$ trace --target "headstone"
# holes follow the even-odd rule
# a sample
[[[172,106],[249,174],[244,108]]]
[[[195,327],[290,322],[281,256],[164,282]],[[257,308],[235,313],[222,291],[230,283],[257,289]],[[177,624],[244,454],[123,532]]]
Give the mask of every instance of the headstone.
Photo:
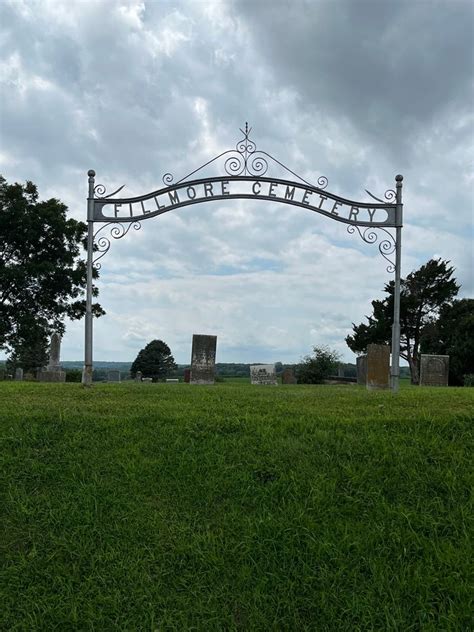
[[[119,370],[109,370],[107,373],[107,381],[110,382],[120,382],[121,380],[121,375]]]
[[[267,364],[265,365],[251,365],[250,367],[251,383],[259,385],[277,385],[277,381],[275,368],[275,364]]]
[[[179,378],[166,378],[166,383],[174,384],[179,383]]]
[[[35,381],[35,377],[34,373],[30,372],[28,372],[24,374],[24,381]]]
[[[443,355],[421,354],[420,365],[420,386],[448,386],[449,370],[449,355]]]
[[[147,383],[152,383],[152,378],[142,378],[142,382]]]
[[[297,382],[294,372],[292,368],[287,368],[283,370],[282,375],[282,384],[296,384]]]
[[[15,371],[15,381],[22,381],[23,379],[23,368],[17,368]]]
[[[366,386],[367,380],[367,355],[357,356],[356,360],[357,380],[357,384]]]
[[[190,368],[186,368],[185,370],[184,368],[184,381],[185,383],[189,383],[190,381],[190,375],[191,371]]]
[[[51,339],[50,345],[49,362],[47,369],[49,371],[61,371],[60,362],[60,356],[61,336],[57,333],[53,333]]]
[[[192,352],[191,361],[190,384],[214,384],[215,380],[215,364],[217,336],[209,335],[200,335],[194,334],[192,342]]]
[[[367,390],[384,390],[389,388],[390,384],[390,347],[386,345],[369,344],[367,348]]]
[[[137,371],[135,377],[135,381],[137,382],[141,382],[142,380],[142,373],[141,371]]]
[[[66,382],[66,371],[61,370],[60,361],[60,354],[61,336],[56,332],[51,337],[48,368],[39,370],[37,374],[37,379],[42,382]]]
[[[339,364],[338,367],[338,377],[344,377],[345,373],[344,370],[345,368],[343,364]]]

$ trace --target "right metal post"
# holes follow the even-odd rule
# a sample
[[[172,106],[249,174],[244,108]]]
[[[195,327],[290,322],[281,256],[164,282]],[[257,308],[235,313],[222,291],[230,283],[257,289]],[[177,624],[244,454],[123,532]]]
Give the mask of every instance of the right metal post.
[[[402,186],[403,175],[397,175],[395,179],[396,181],[396,238],[395,261],[394,309],[393,315],[392,336],[392,340],[391,383],[391,387],[392,393],[397,393],[399,389],[399,381],[400,369],[399,365],[400,351],[400,292],[401,270],[401,232],[403,221]]]

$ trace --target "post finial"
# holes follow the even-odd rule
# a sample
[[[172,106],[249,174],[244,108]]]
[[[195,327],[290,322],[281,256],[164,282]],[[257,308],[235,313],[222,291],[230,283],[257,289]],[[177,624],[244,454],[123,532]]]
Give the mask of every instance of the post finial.
[[[403,175],[399,174],[395,177],[396,182],[402,182],[403,180]]]
[[[94,176],[95,178],[96,172],[92,169],[90,169],[88,172],[88,176],[93,178]]]

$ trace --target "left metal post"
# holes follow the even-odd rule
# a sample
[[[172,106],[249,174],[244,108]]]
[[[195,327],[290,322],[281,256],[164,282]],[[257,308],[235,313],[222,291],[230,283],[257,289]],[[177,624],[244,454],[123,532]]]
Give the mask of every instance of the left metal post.
[[[95,170],[88,170],[88,186],[87,223],[88,227],[87,242],[87,271],[86,294],[85,334],[85,358],[82,379],[82,385],[87,386],[92,386],[93,361],[93,326],[92,303],[93,261],[93,234],[94,226],[93,222],[94,202]]]

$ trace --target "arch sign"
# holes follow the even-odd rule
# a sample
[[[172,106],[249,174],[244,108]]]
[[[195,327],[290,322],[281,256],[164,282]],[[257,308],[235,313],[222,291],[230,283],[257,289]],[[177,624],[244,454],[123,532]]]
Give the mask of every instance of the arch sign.
[[[234,149],[223,152],[176,182],[170,173],[163,175],[163,188],[137,197],[115,197],[124,187],[108,195],[103,184],[95,184],[95,171],[88,171],[89,190],[87,211],[88,229],[86,307],[85,326],[85,362],[82,379],[84,385],[92,384],[92,322],[92,279],[94,266],[101,267],[99,261],[110,249],[110,238],[119,239],[125,236],[133,225],[134,230],[141,229],[141,222],[167,212],[195,204],[234,199],[262,200],[299,207],[348,225],[346,230],[353,235],[356,231],[364,242],[378,245],[379,253],[388,261],[387,271],[395,274],[394,310],[392,336],[391,388],[395,393],[399,387],[401,234],[403,210],[402,199],[402,175],[396,175],[396,190],[385,191],[385,201],[366,191],[374,201],[359,202],[341,197],[325,190],[329,181],[323,176],[319,177],[316,184],[306,181],[267,152],[258,150],[250,135],[251,129],[246,123],[243,136]],[[223,164],[223,174],[204,177],[207,169]],[[267,176],[271,166],[275,177]]]

